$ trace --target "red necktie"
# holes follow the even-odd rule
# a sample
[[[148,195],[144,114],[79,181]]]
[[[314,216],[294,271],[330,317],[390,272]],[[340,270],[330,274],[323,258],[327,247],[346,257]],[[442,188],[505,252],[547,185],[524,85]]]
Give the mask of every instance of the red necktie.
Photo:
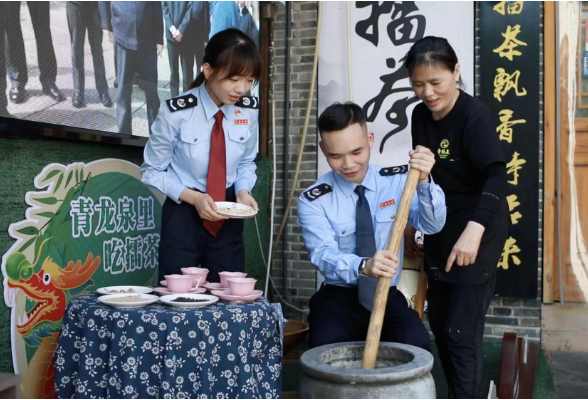
[[[212,131],[209,157],[210,156],[207,180],[206,192],[210,195],[215,202],[220,201],[225,201],[226,187],[226,156],[224,131],[222,126],[223,112],[219,110],[215,115],[215,123]],[[215,237],[225,221],[210,221],[204,220],[204,227]]]

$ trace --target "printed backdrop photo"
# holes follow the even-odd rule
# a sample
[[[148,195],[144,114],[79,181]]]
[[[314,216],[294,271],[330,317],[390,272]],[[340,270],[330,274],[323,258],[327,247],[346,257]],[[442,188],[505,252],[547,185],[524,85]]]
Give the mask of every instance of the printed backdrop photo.
[[[7,65],[8,111],[12,118],[97,131],[146,136],[162,102],[183,92],[200,71],[205,45],[215,33],[230,28],[239,29],[246,33],[259,45],[259,1],[168,1],[88,2],[74,1],[26,2],[2,2],[0,9],[6,17],[6,51],[0,54],[0,61]],[[258,87],[254,87],[252,95],[258,96]]]

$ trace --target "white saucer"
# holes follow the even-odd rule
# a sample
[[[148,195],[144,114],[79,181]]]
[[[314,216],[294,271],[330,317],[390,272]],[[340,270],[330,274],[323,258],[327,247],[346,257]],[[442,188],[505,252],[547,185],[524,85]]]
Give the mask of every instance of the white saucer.
[[[145,294],[150,293],[154,290],[148,287],[142,286],[119,285],[121,286],[110,286],[97,289],[97,292],[104,295],[117,294]],[[112,291],[116,290],[120,291],[121,290],[129,291],[128,290],[133,288],[134,292],[128,293],[113,293]]]
[[[244,219],[255,216],[258,213],[251,207],[243,204],[231,202],[215,202],[217,209],[222,209],[239,210],[250,211],[246,214],[237,213],[238,211],[229,212],[229,211],[225,212],[217,211],[219,214],[228,216],[234,219]]]
[[[230,289],[229,288],[221,290],[212,290],[212,294],[220,298],[225,301],[232,302],[240,303],[251,302],[256,300],[263,295],[263,290],[254,290],[250,295],[244,296],[237,296],[231,294]]]
[[[159,301],[159,297],[155,295],[147,294],[138,294],[134,293],[126,294],[115,294],[100,296],[97,300],[102,303],[116,308],[138,308],[146,306]],[[136,296],[141,297],[144,301],[132,302],[117,302],[117,298],[125,297],[127,296]]]

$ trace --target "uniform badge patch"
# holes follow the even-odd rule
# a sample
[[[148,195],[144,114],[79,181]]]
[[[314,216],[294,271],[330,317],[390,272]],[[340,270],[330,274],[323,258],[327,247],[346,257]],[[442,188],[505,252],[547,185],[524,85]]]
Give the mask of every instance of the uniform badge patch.
[[[395,204],[395,199],[392,199],[381,203],[380,206],[380,208],[384,208]]]
[[[248,125],[249,122],[248,119],[235,119],[234,122],[235,125]]]
[[[249,96],[242,96],[240,100],[235,103],[235,106],[238,107],[246,108],[259,109],[259,100],[257,97]]]
[[[167,100],[165,100],[171,112],[179,111],[179,110],[191,108],[197,106],[197,98],[193,94],[189,94],[181,96]]]
[[[241,110],[235,110],[235,115],[238,117],[240,117],[242,114]]]
[[[398,166],[383,168],[378,173],[382,176],[392,176],[398,174],[407,173],[408,171],[408,165],[400,165],[402,166]]]
[[[309,201],[313,201],[325,194],[332,192],[332,188],[330,185],[326,184],[321,184],[304,192],[304,195]]]

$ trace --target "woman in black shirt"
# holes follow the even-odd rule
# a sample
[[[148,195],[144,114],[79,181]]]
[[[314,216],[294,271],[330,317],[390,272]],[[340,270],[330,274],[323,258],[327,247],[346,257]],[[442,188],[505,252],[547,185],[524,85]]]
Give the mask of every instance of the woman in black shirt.
[[[443,230],[437,234],[424,236],[425,267],[429,278],[427,297],[429,320],[436,342],[448,385],[450,398],[478,398],[481,389],[483,357],[482,350],[485,316],[494,293],[497,265],[507,236],[508,226],[508,205],[505,197],[506,185],[506,165],[494,118],[483,103],[458,88],[463,86],[460,75],[460,68],[455,52],[445,38],[425,37],[414,44],[406,57],[405,62],[413,90],[422,103],[416,106],[412,115],[412,147],[419,145],[432,149],[436,154],[437,162],[431,173],[434,180],[445,192],[447,208],[447,221]],[[414,230],[407,230],[410,238],[414,242]]]

